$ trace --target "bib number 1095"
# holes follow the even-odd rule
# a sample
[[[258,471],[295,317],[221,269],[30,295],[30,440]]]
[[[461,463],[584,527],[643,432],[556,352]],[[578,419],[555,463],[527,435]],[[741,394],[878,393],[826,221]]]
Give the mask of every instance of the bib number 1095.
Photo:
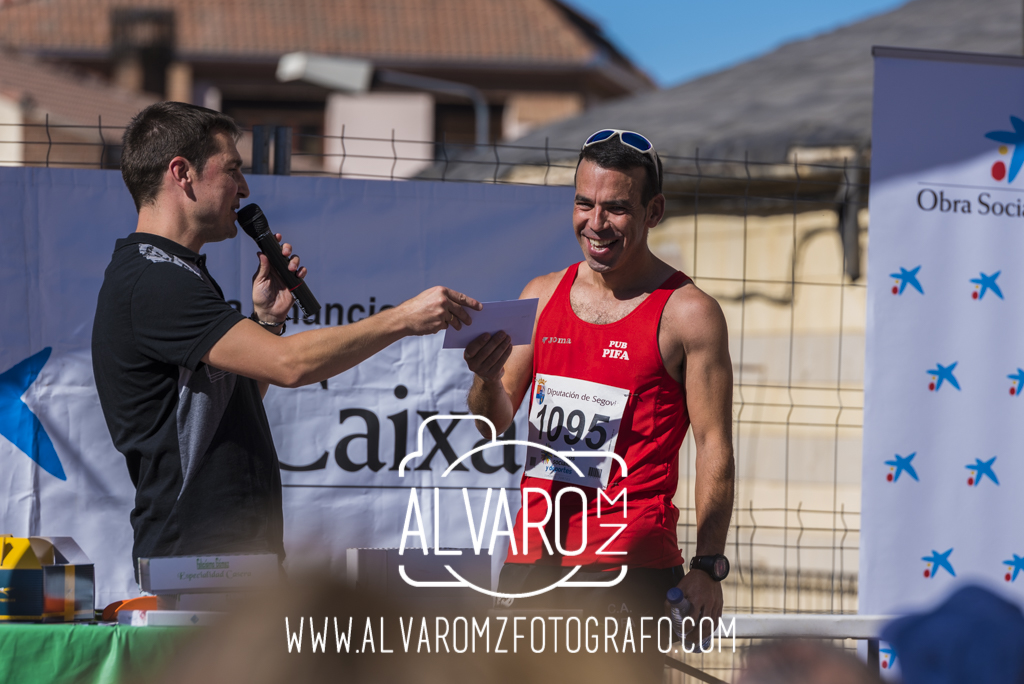
[[[530,448],[527,455],[527,476],[570,482],[577,485],[599,488],[606,488],[613,460],[601,454],[612,452],[629,395],[627,390],[573,378],[539,374],[535,378],[529,422],[531,442],[542,444],[559,453],[557,458],[545,450]],[[583,474],[582,478],[564,461],[571,461]]]
[[[606,428],[601,424],[610,422],[610,416],[596,413],[591,418],[589,427],[584,430],[587,420],[587,416],[582,410],[576,409],[569,412],[567,417],[564,410],[561,406],[552,405],[548,414],[548,405],[541,408],[537,416],[537,421],[544,431],[544,435],[549,445],[559,444],[559,440],[570,447],[577,445],[583,438],[587,447],[593,450],[599,450],[608,440],[608,434]],[[545,419],[547,417],[547,425],[544,429]]]

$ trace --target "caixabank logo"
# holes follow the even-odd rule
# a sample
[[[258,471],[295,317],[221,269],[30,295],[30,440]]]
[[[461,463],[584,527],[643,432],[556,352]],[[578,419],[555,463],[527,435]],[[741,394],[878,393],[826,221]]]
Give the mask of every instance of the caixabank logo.
[[[541,532],[546,546],[550,545],[543,528],[554,522],[554,548],[564,557],[580,556],[587,548],[588,526],[617,527],[618,531],[595,554],[615,557],[625,552],[606,549],[628,526],[621,521],[627,518],[628,493],[623,486],[613,500],[599,488],[596,519],[589,518],[586,505],[588,495],[578,486],[560,488],[553,501],[547,490],[527,487],[523,489],[522,539],[517,540],[506,489],[500,487],[492,508],[494,488],[487,488],[482,513],[474,511],[467,487],[461,488],[465,519],[474,554],[494,555],[499,539],[504,537],[512,554],[528,554],[530,528]],[[398,476],[403,478],[410,462],[424,455],[424,434],[432,422],[443,420],[472,420],[482,422],[490,428],[491,438],[452,461],[440,477],[447,478],[462,461],[488,449],[522,446],[543,451],[558,467],[570,469],[581,482],[586,478],[574,461],[581,458],[611,458],[619,464],[623,479],[629,474],[626,462],[621,456],[609,451],[557,451],[544,444],[525,440],[499,440],[494,424],[482,415],[436,415],[422,422],[418,430],[417,450],[405,456],[399,465]],[[456,520],[461,516],[442,514],[442,491],[443,487],[432,487],[433,543],[429,542],[420,502],[420,488],[412,487],[409,492],[398,555],[421,550],[426,557],[432,548],[435,557],[462,555],[463,549],[446,548],[441,538],[441,519]],[[403,563],[398,568],[399,575],[410,586],[424,588],[466,588],[499,599],[516,599],[537,596],[559,587],[598,588],[616,586],[626,577],[628,566],[622,565],[617,575],[606,581],[576,581],[572,579],[583,566],[578,565],[555,583],[533,591],[515,594],[498,592],[472,584],[449,565],[443,565],[453,580],[423,581],[409,576]],[[581,524],[582,545],[576,549],[563,548],[561,531],[569,522],[561,519],[565,508],[561,499],[576,496],[584,503]],[[548,513],[537,520],[529,521],[526,500],[531,495],[546,499]],[[616,513],[617,522],[601,521],[601,497],[611,507],[622,497],[621,517]],[[420,549],[407,546],[412,539],[418,539]],[[488,522],[493,508],[488,545]]]
[[[928,387],[930,391],[939,392],[946,382],[958,391],[962,390],[954,374],[958,361],[952,363],[947,365],[936,363],[936,367],[927,371],[931,378]]]
[[[1002,271],[997,271],[991,275],[980,271],[979,277],[970,279],[971,283],[975,285],[971,295],[974,300],[983,300],[986,294],[990,291],[1000,299],[1004,299],[1003,293],[996,282]]]
[[[50,356],[52,349],[48,347],[16,364],[0,375],[0,434],[49,474],[61,480],[67,479],[51,439],[39,419],[23,400],[23,395],[35,382]]]
[[[890,647],[886,647],[879,650],[880,656],[880,667],[883,669],[890,669],[895,665],[897,658],[895,650]]]
[[[975,463],[964,466],[971,472],[967,480],[967,485],[973,487],[978,487],[984,478],[988,478],[994,485],[998,486],[999,482],[993,467],[997,457],[994,456],[990,459],[983,461],[979,458],[975,458]]]
[[[914,452],[906,456],[895,454],[893,459],[885,461],[885,465],[889,466],[889,471],[886,476],[887,481],[893,483],[898,482],[901,475],[905,473],[915,481],[919,481],[915,468],[911,463],[918,453]]]
[[[922,557],[922,560],[926,562],[926,566],[923,572],[923,576],[928,579],[934,578],[941,570],[945,571],[951,576],[955,577],[956,575],[950,560],[950,556],[953,552],[953,548],[951,548],[941,553],[933,549],[930,555]]]
[[[1003,579],[1007,582],[1015,582],[1021,570],[1024,570],[1024,557],[1023,557],[1013,552],[1013,558],[1002,562],[1006,565],[1006,571]]]
[[[1018,367],[1015,373],[1006,375],[1008,378],[1014,381],[1009,390],[1010,396],[1018,396],[1024,388],[1021,383],[1024,383],[1024,369]]]
[[[923,266],[919,265],[914,268],[910,269],[900,266],[898,272],[891,273],[890,277],[894,278],[895,282],[891,290],[893,295],[902,295],[908,286],[912,288],[923,295],[924,291],[918,279],[918,274]]]
[[[986,185],[973,185],[980,180],[975,177],[965,186],[963,179],[954,184],[947,182],[921,182],[922,188],[916,193],[916,204],[921,211],[942,214],[970,214],[987,217],[1008,218],[1024,218],[1024,198],[1002,192],[1015,182],[1024,163],[1024,120],[1016,116],[1010,115],[1011,130],[991,130],[980,135],[999,144],[993,151],[996,157],[991,163],[985,178]],[[978,192],[970,194],[964,190],[968,188],[979,188]]]
[[[1007,183],[1013,183],[1024,163],[1024,124],[1024,120],[1011,115],[1010,120],[1013,130],[1009,131],[1003,130],[991,131],[985,134],[986,138],[999,143],[998,151],[1000,155],[1004,157],[1010,153],[1010,145],[1014,150],[1009,158],[1009,169],[1004,159],[999,159],[992,164],[990,169],[991,177],[996,181],[1001,181],[1005,179]]]

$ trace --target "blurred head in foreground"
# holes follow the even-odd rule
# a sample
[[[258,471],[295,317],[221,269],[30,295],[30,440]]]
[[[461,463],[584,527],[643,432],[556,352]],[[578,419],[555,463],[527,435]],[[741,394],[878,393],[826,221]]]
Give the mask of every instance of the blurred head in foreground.
[[[744,670],[736,684],[880,684],[881,680],[853,655],[830,645],[814,640],[782,640],[753,646],[748,653]]]
[[[955,684],[961,682],[996,682],[1015,683],[1024,682],[1024,615],[1018,606],[981,587],[968,585],[958,590],[934,610],[900,618],[887,625],[881,636],[895,650],[904,684]]]

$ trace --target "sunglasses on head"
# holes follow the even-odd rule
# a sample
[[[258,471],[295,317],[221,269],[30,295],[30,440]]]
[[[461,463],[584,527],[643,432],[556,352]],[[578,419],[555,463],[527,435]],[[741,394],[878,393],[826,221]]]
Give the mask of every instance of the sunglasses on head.
[[[621,143],[638,151],[650,158],[654,165],[659,184],[661,180],[657,156],[652,143],[644,136],[634,132],[616,129],[602,129],[589,136],[583,145],[581,149],[612,139],[617,136]]]

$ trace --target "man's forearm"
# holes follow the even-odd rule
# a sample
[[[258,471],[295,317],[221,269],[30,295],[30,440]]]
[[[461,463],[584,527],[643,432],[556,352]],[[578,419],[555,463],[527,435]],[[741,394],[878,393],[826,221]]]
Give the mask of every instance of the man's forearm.
[[[351,325],[310,330],[286,338],[278,338],[259,328],[257,324],[247,320],[241,321],[224,335],[202,360],[212,366],[254,379],[260,384],[267,383],[285,387],[298,387],[321,381],[348,370],[398,340],[410,334],[403,317],[392,308]]]
[[[472,414],[485,416],[493,423],[498,434],[503,433],[511,424],[514,416],[514,412],[511,400],[501,380],[493,380],[485,381],[479,375],[474,375],[474,381],[468,396],[467,403]],[[486,423],[477,421],[477,428],[484,437],[491,437],[490,430]]]
[[[409,334],[401,317],[391,309],[350,325],[312,330],[281,340],[288,344],[287,356],[289,365],[297,377],[290,383],[273,383],[292,387],[312,384],[335,376],[359,364]]]
[[[697,542],[696,555],[712,555],[724,553],[732,512],[734,489],[734,463],[731,442],[729,437],[713,441],[709,440],[702,447],[698,445],[696,460],[695,502],[697,524]]]

